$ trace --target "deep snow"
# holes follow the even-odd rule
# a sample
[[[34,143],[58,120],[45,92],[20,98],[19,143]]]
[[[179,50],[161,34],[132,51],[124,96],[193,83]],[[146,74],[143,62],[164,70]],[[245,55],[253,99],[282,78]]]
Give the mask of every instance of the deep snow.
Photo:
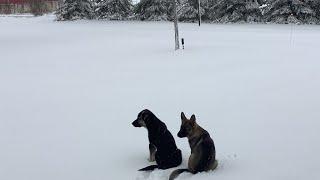
[[[319,179],[320,146],[319,142],[320,96],[320,64],[319,60],[320,34],[320,26],[268,25],[223,25],[205,24],[199,29],[196,24],[180,24],[180,32],[186,43],[186,49],[174,52],[173,24],[165,22],[119,22],[97,21],[55,22],[52,16],[36,18],[0,17],[0,180],[105,180],[109,179],[130,180],[166,180],[173,169],[142,173],[136,170],[148,165],[148,147],[146,130],[134,128],[130,125],[141,109],[148,108],[164,121],[173,134],[179,147],[183,150],[184,162],[180,167],[184,168],[190,152],[187,140],[175,137],[180,125],[180,112],[184,111],[187,115],[196,114],[198,123],[210,132],[215,142],[220,165],[216,171],[194,175],[184,174],[177,179],[200,180],[312,180]]]

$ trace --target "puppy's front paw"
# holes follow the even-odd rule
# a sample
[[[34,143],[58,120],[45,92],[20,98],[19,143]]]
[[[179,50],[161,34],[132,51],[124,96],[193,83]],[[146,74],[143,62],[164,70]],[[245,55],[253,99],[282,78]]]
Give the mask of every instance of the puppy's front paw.
[[[150,161],[148,162],[154,162],[155,160],[155,156],[150,156],[148,160]]]

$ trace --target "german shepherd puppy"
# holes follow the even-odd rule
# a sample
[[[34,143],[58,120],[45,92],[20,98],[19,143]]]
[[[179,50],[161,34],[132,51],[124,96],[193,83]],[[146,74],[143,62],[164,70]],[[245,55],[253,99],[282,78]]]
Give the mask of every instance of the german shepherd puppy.
[[[141,169],[138,171],[148,171],[156,169],[156,168],[161,169],[166,169],[178,166],[182,163],[182,155],[181,150],[177,148],[175,141],[172,135],[164,123],[157,118],[152,112],[146,109],[140,112],[136,120],[131,123],[135,127],[145,127],[148,131],[149,146],[150,156],[149,161],[156,161],[157,165],[152,165]]]
[[[213,170],[217,167],[218,163],[215,158],[216,152],[214,143],[209,134],[209,133],[197,124],[195,115],[191,116],[190,120],[186,118],[185,114],[182,111],[181,116],[182,122],[180,130],[177,135],[181,138],[186,137],[188,138],[189,143],[191,150],[191,154],[189,158],[188,165],[188,169],[178,169],[172,172],[168,180],[172,180],[174,179],[184,172],[189,172],[194,174],[205,171]]]

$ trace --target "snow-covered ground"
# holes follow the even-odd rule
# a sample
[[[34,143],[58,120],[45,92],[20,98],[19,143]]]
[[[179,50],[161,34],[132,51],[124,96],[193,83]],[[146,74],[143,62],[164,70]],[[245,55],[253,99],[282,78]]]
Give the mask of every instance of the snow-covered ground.
[[[7,180],[166,180],[173,169],[142,173],[136,170],[148,165],[148,145],[146,130],[132,127],[131,123],[142,109],[148,108],[167,124],[183,152],[184,162],[180,167],[185,168],[190,151],[187,140],[176,137],[180,124],[180,112],[184,111],[187,115],[196,114],[199,124],[209,131],[216,144],[218,158],[220,165],[216,171],[197,174],[183,174],[176,180],[300,180],[304,179],[313,180],[320,179],[320,143],[320,53],[320,26],[264,25],[221,25],[205,24],[199,29],[196,24],[180,24],[180,32],[186,43],[186,49],[174,52],[173,24],[166,22],[118,22],[96,21],[54,22],[52,15],[38,18],[26,18],[0,17],[0,180]]]

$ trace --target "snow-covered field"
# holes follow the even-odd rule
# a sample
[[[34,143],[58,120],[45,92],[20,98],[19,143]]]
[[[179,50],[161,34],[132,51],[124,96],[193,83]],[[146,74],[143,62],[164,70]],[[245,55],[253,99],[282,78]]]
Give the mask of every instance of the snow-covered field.
[[[184,111],[187,115],[196,114],[199,124],[209,131],[215,142],[220,166],[213,172],[202,173],[195,175],[184,173],[176,180],[313,180],[320,179],[320,143],[320,52],[320,26],[262,25],[220,25],[206,24],[199,28],[194,24],[180,24],[180,32],[186,43],[186,49],[174,52],[173,24],[165,22],[118,22],[96,21],[54,22],[52,16],[35,18],[0,17],[0,180],[7,180],[166,180],[173,169],[142,173],[136,170],[148,165],[148,145],[146,130],[132,127],[131,123],[142,109],[147,108],[153,111],[170,129],[183,153],[184,161],[180,167],[185,169],[190,151],[187,139],[180,139],[176,137],[180,124],[180,112]]]

